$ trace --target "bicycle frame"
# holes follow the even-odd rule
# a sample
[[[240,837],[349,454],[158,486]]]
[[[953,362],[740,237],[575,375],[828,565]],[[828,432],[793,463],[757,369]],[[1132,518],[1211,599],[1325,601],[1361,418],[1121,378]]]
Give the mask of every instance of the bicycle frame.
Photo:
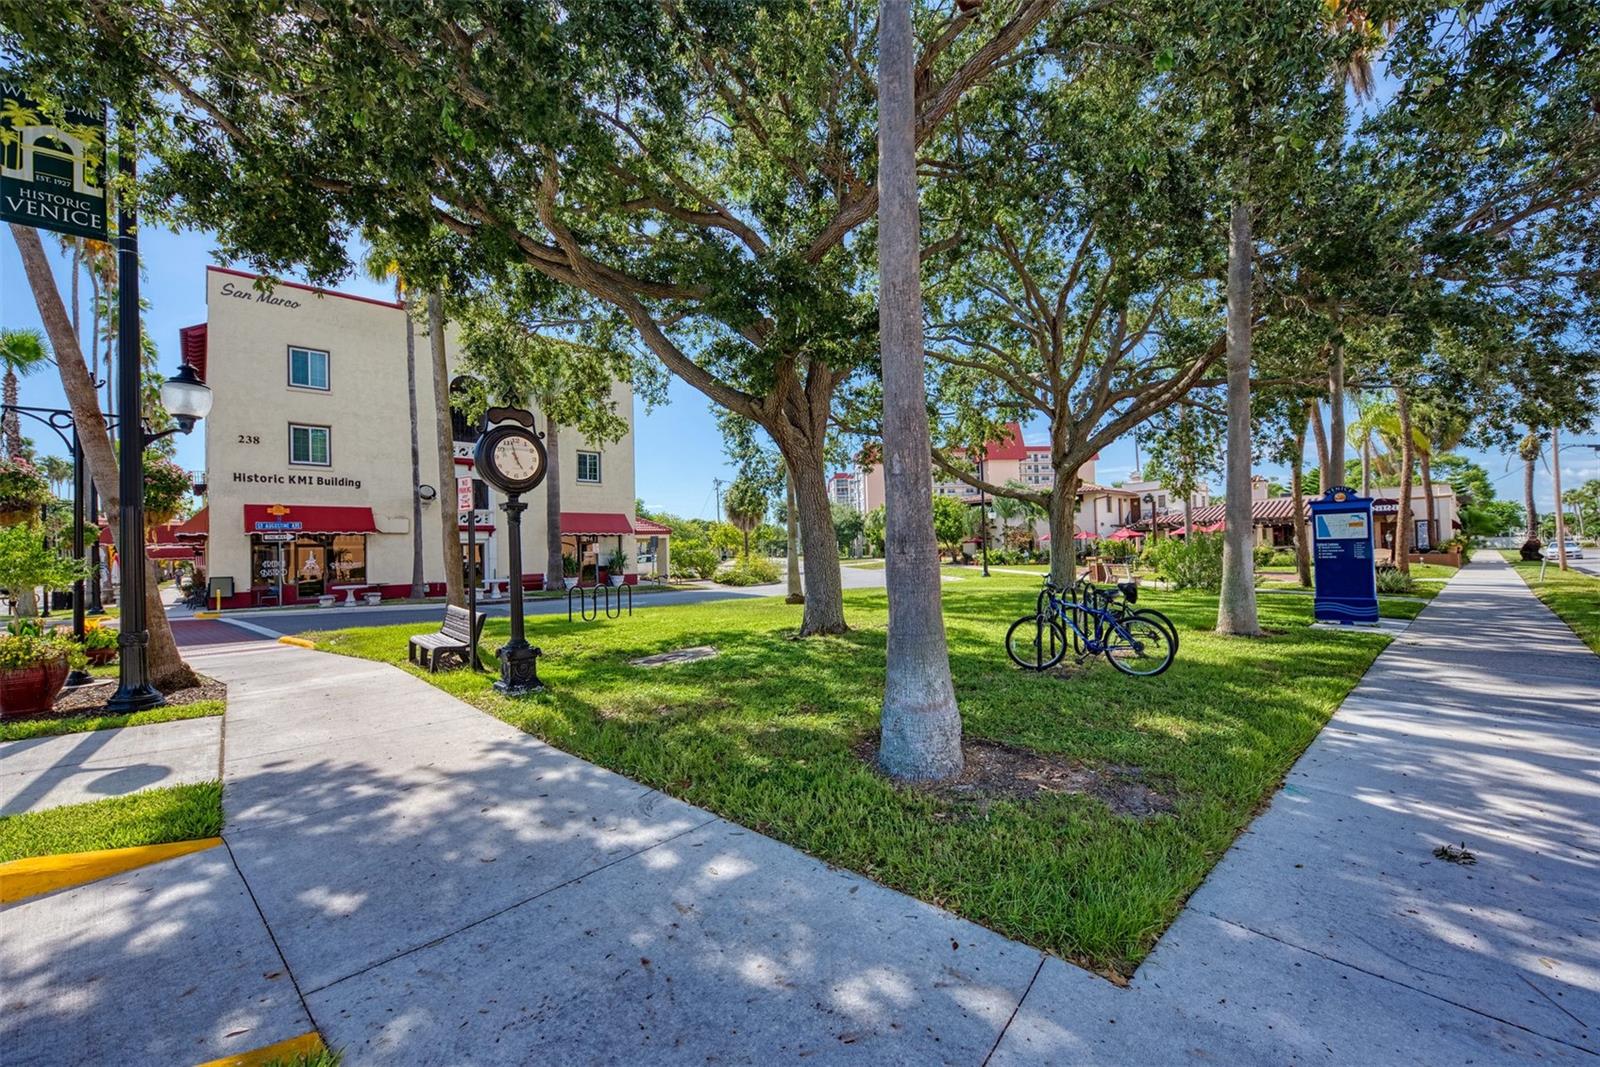
[[[1106,601],[1106,606],[1098,607],[1081,600],[1073,599],[1047,585],[1040,593],[1041,600],[1048,597],[1048,605],[1041,605],[1048,614],[1059,619],[1083,640],[1086,655],[1095,655],[1104,652],[1107,640],[1114,634],[1137,648],[1141,645],[1122,624],[1110,606],[1109,599],[1095,590],[1096,598]],[[1095,617],[1094,631],[1092,635],[1081,628],[1074,617],[1079,611]]]

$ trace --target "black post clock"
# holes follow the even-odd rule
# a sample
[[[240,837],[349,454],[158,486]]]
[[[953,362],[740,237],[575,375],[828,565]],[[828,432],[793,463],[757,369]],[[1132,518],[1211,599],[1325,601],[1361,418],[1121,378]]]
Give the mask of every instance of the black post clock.
[[[507,695],[518,696],[543,688],[537,673],[537,660],[542,650],[530,646],[525,638],[520,519],[527,506],[520,496],[541,484],[547,471],[548,456],[530,411],[498,407],[487,410],[484,420],[492,426],[478,440],[473,458],[476,470],[482,478],[507,496],[500,509],[505,513],[508,527],[511,607],[509,642],[496,651],[502,675],[493,688]]]

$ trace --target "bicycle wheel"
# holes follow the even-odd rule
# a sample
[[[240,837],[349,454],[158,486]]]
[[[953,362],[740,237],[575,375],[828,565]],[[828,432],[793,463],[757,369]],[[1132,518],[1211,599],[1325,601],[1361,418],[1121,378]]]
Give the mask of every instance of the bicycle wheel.
[[[1118,621],[1123,633],[1114,630],[1108,636],[1104,654],[1113,666],[1127,674],[1143,677],[1152,677],[1165,671],[1173,661],[1176,652],[1167,628],[1156,620],[1146,617],[1143,612],[1137,612]]]
[[[1126,612],[1124,618],[1140,617],[1152,620],[1164,627],[1167,631],[1174,656],[1179,649],[1180,643],[1178,633],[1174,623],[1162,613],[1153,609],[1139,609]]]
[[[1066,637],[1061,623],[1054,619],[1039,615],[1029,615],[1018,619],[1011,625],[1006,636],[1006,652],[1014,663],[1026,670],[1041,671],[1052,667],[1062,659],[1066,649]]]

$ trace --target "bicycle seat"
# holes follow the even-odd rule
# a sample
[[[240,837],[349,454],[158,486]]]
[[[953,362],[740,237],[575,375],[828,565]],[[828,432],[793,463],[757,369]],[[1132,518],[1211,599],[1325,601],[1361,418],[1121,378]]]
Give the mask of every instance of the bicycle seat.
[[[1128,603],[1132,604],[1137,602],[1138,591],[1138,587],[1135,582],[1127,581],[1117,583],[1117,589],[1124,596]]]

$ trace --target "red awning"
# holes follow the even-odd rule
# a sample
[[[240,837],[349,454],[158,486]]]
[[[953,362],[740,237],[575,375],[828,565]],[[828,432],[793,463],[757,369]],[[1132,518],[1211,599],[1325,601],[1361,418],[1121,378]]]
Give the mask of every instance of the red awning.
[[[1085,541],[1097,540],[1097,535],[1091,531],[1085,530],[1077,530],[1074,536],[1076,540]]]
[[[244,529],[247,534],[270,533],[344,534],[378,533],[371,507],[314,505],[247,504],[243,507]]]
[[[154,545],[147,547],[146,554],[152,560],[192,560],[198,558],[198,550],[192,546],[170,545]]]
[[[582,535],[629,535],[635,532],[632,524],[626,515],[619,513],[586,513],[565,512],[561,514],[561,530],[563,534]]]

